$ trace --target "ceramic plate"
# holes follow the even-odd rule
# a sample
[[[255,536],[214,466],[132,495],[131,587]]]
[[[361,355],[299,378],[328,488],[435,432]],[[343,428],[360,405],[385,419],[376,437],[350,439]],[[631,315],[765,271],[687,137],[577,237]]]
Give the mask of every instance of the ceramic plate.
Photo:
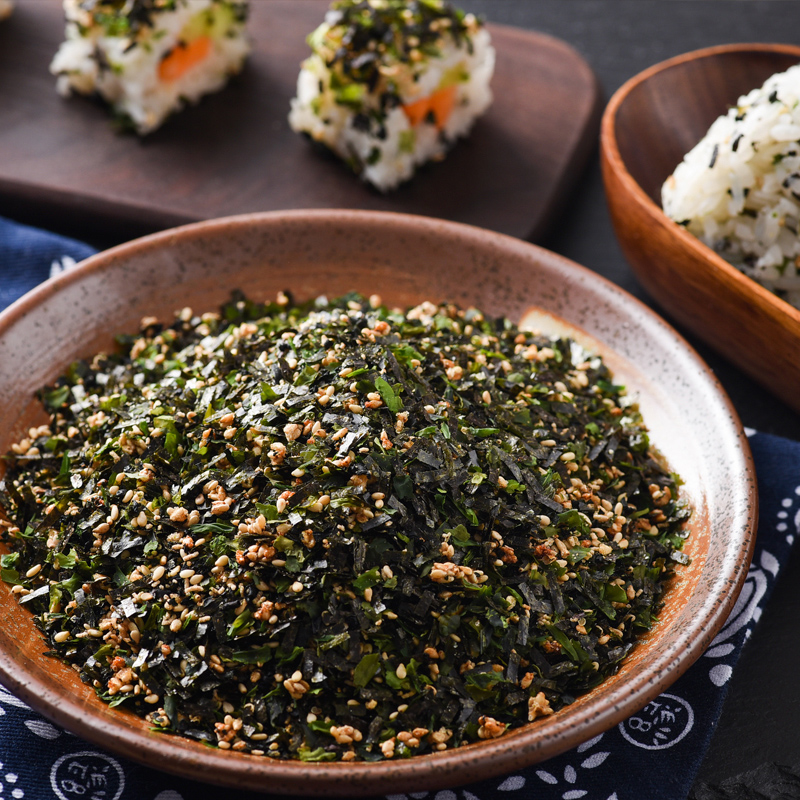
[[[660,623],[637,647],[617,675],[557,714],[496,739],[433,755],[368,764],[280,762],[212,749],[191,741],[150,732],[147,723],[129,713],[103,705],[70,668],[44,655],[45,643],[5,584],[0,585],[0,675],[5,685],[48,718],[94,743],[152,766],[199,780],[261,791],[350,796],[446,787],[515,770],[563,751],[608,729],[658,695],[702,653],[726,618],[745,578],[753,543],[756,509],[755,479],[746,439],[733,409],[707,367],[672,329],[635,299],[595,274],[554,254],[511,238],[458,224],[395,214],[321,211],[255,215],[208,222],[154,235],[100,254],[24,297],[0,316],[0,453],[44,414],[32,398],[38,388],[57,377],[72,360],[111,346],[113,333],[136,331],[141,316],[154,314],[165,320],[188,303],[197,312],[216,308],[237,287],[255,299],[273,298],[278,290],[289,289],[300,299],[355,290],[381,294],[386,302],[402,306],[426,299],[453,301],[550,329],[566,328],[607,359],[616,376],[637,397],[656,446],[685,481],[685,494],[694,507],[688,551],[692,559],[670,588]]]

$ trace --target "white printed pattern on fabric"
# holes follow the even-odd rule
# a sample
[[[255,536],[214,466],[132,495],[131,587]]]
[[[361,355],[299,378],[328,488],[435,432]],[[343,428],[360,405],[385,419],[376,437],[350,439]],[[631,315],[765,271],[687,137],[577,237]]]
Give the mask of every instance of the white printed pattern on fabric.
[[[24,790],[16,786],[18,779],[18,775],[13,772],[5,772],[3,763],[0,761],[0,800],[22,800],[25,796]]]
[[[730,616],[703,656],[714,659],[726,657],[735,651],[736,645],[730,641],[742,628],[746,628],[745,639],[749,638],[752,632],[751,623],[757,623],[761,614],[760,603],[766,593],[769,581],[776,578],[780,568],[779,560],[770,552],[763,549],[758,557],[758,564],[751,564],[745,583]],[[794,497],[784,498],[781,502],[781,509],[777,513],[776,531],[787,532],[791,523],[795,530],[786,534],[787,544],[792,545],[800,527],[800,507],[793,512],[793,506],[800,501],[800,485],[794,490]],[[709,678],[715,686],[722,687],[730,678],[734,669],[728,664],[717,664],[709,670]]]
[[[119,800],[125,786],[125,777],[121,765],[113,758],[97,751],[82,751],[64,755],[57,759],[51,768],[50,781],[54,794],[61,800],[76,800],[98,795],[105,800]]]
[[[29,709],[29,706],[9,692],[0,686],[0,704],[6,704],[23,709]],[[4,713],[0,707],[0,716]]]
[[[0,761],[0,800],[21,800],[25,797],[25,793],[24,789],[17,785],[18,779],[18,774],[12,771],[6,772],[4,769],[4,764]],[[29,708],[26,704],[4,689],[0,686],[0,703],[5,703],[11,706],[23,709]],[[0,705],[0,716],[5,716],[5,711]]]
[[[784,532],[788,530],[789,524],[786,520],[789,518],[790,514],[789,510],[795,501],[793,498],[787,498],[782,501],[783,510],[779,511],[777,515],[779,521],[776,526],[776,530],[780,532]],[[794,514],[792,521],[794,525],[794,532],[790,532],[786,534],[786,540],[789,545],[793,544],[797,533],[800,532],[800,508]],[[795,495],[800,495],[800,485],[795,490]]]
[[[545,770],[538,770],[535,774],[543,783],[553,786],[561,785],[561,800],[579,800],[588,796],[588,790],[578,788],[582,778],[586,777],[582,771],[599,767],[610,755],[610,751],[598,751],[589,755],[574,766],[569,764],[565,767],[561,778]],[[386,800],[481,800],[474,794],[466,790],[445,790],[434,793],[428,792],[420,792],[405,794],[395,794],[386,796]],[[522,790],[529,780],[520,775],[513,775],[504,779],[497,787],[497,791],[510,792]],[[577,747],[571,754],[578,756],[591,749],[602,740],[605,734],[601,734]],[[605,800],[618,800],[615,792]]]
[[[49,277],[53,278],[65,272],[69,271],[75,267],[77,263],[75,259],[67,255],[65,255],[58,259],[53,260],[51,264]]]
[[[60,756],[52,765],[50,773],[51,788],[58,800],[85,800],[94,796],[109,800],[119,800],[125,787],[125,774],[121,764],[111,757],[97,751],[81,751]],[[26,797],[24,789],[17,785],[19,777],[15,772],[4,772],[4,765],[0,761],[0,800],[22,800]],[[55,740],[63,734],[70,736],[69,732],[61,730],[43,719],[37,717],[23,721],[24,726],[32,733],[45,740]],[[0,717],[5,715],[4,704],[32,712],[29,706],[0,686]],[[165,790],[155,796],[152,800],[184,800],[183,796],[175,790]]]
[[[646,750],[662,750],[672,747],[687,736],[694,724],[694,712],[691,705],[684,699],[676,695],[663,693],[638,712],[619,724],[618,728],[622,736],[631,744]]]
[[[773,562],[777,563],[772,555],[763,550],[761,557],[761,565],[768,568],[764,569],[752,564],[734,608],[725,624],[704,654],[705,658],[718,659],[726,657],[736,650],[736,645],[731,640],[744,628],[757,621],[761,612],[759,605],[768,588],[769,575],[774,576],[778,568],[772,569]],[[720,687],[725,684],[732,674],[732,666],[727,664],[717,664],[709,670],[709,678],[714,685]],[[745,638],[749,638],[750,628],[745,633]]]

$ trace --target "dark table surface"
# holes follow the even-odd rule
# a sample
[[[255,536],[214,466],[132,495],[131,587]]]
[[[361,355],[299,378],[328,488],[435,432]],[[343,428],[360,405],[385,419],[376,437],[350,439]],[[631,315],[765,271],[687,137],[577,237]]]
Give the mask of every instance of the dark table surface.
[[[541,31],[565,40],[580,52],[595,71],[607,100],[627,79],[655,63],[688,51],[718,44],[740,42],[796,42],[800,36],[800,3],[789,0],[461,0],[460,5],[493,21]],[[795,552],[734,672],[725,708],[697,780],[714,784],[770,761],[800,767],[800,746],[794,734],[800,710],[800,681],[795,680],[800,654],[800,639],[796,632],[796,609],[800,604],[800,553]],[[598,155],[596,150],[579,184],[574,189],[559,220],[541,244],[601,274],[651,306],[658,308],[642,289],[622,255],[613,233],[602,186]],[[709,364],[732,399],[745,426],[800,441],[800,416],[763,390],[731,364],[722,359],[685,331],[681,331]],[[116,243],[112,234],[92,242],[100,247]]]

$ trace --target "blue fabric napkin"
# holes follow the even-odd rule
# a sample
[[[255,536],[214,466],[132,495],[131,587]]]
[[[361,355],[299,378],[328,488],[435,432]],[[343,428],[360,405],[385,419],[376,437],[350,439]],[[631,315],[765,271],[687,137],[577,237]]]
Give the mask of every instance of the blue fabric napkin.
[[[38,284],[43,281],[73,267],[78,262],[96,251],[88,245],[47,232],[18,224],[0,217],[0,310],[2,310]]]
[[[388,795],[388,800],[641,800],[684,800],[688,795],[720,714],[728,683],[743,646],[757,622],[782,565],[786,562],[800,524],[800,491],[796,477],[800,472],[800,444],[748,431],[760,484],[761,518],[755,556],[744,587],[730,618],[704,655],[668,691],[615,728],[554,759],[507,776],[450,790]],[[9,692],[0,688],[0,800],[193,800],[213,792],[214,800],[256,800],[260,795],[209,787],[149,769],[102,751],[46,721]],[[93,252],[87,245],[0,219],[0,310],[43,280],[68,269]]]

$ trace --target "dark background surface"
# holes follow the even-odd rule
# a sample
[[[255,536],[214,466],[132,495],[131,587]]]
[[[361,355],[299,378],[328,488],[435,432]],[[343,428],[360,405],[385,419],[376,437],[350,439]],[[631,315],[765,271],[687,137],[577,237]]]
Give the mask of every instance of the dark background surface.
[[[800,3],[795,0],[460,0],[461,7],[484,14],[491,21],[533,29],[561,38],[575,47],[593,68],[603,88],[606,101],[628,78],[657,62],[688,51],[717,44],[740,42],[800,42]],[[783,571],[775,591],[731,679],[729,697],[697,781],[715,785],[770,761],[791,765],[800,773],[800,738],[797,734],[800,713],[800,640],[797,610],[800,606],[800,553],[796,552]],[[579,184],[574,188],[558,221],[539,243],[599,273],[658,310],[658,306],[643,291],[623,257],[615,239],[604,196],[596,149]],[[745,426],[800,441],[800,416],[765,392],[730,363],[717,356],[696,339],[681,331],[709,364],[732,399]],[[102,248],[120,241],[108,229],[91,243]],[[24,221],[36,223],[28,212]]]

